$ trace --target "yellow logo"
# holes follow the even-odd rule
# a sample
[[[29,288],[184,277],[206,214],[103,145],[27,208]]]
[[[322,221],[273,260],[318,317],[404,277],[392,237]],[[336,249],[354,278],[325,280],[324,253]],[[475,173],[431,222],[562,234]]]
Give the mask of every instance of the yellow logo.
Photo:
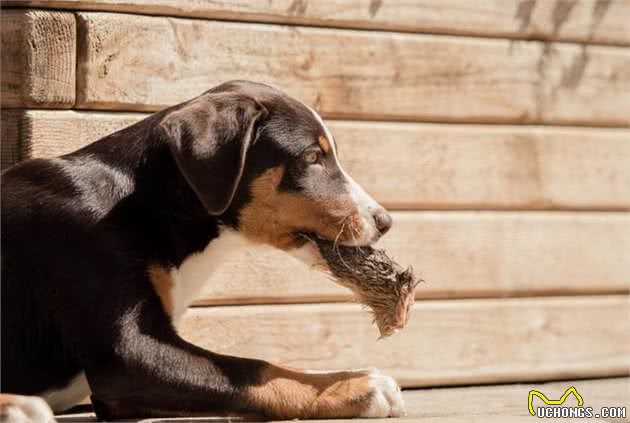
[[[562,405],[566,399],[570,394],[574,394],[578,402],[578,406],[582,407],[584,403],[582,396],[578,393],[575,387],[569,387],[559,400],[552,400],[548,399],[545,395],[540,392],[535,390],[530,390],[528,398],[528,403],[529,411],[532,416],[535,416],[536,414],[533,407],[533,399],[535,395],[542,400],[545,404],[550,405]]]

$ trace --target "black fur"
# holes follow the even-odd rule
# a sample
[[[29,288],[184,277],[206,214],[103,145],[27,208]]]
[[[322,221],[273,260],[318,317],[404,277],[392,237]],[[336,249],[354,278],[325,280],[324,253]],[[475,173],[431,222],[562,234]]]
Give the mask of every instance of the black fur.
[[[219,225],[238,226],[238,212],[249,200],[248,184],[265,170],[283,163],[288,167],[281,187],[298,192],[308,171],[302,164],[290,161],[315,143],[322,130],[305,107],[268,87],[239,81],[218,86],[194,100],[158,113],[75,152],[56,159],[32,160],[13,166],[2,174],[2,392],[32,395],[63,386],[82,370],[86,372],[99,418],[108,418],[147,414],[158,407],[164,414],[226,410],[254,412],[242,388],[256,384],[266,364],[261,361],[227,357],[199,349],[178,337],[147,275],[147,264],[156,262],[165,267],[178,266],[189,254],[201,250],[218,235]],[[344,183],[339,172],[327,176],[328,189],[339,189]]]

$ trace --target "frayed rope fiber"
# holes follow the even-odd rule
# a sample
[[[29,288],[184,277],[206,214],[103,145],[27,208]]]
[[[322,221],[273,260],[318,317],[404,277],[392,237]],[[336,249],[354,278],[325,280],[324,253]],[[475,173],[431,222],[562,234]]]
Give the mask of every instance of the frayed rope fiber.
[[[330,241],[315,237],[315,242],[321,254],[326,261],[331,272],[340,284],[352,290],[357,297],[358,301],[370,308],[382,338],[389,336],[405,326],[409,318],[414,299],[415,288],[421,280],[417,279],[411,267],[404,269],[387,255],[384,250],[367,247],[354,247],[342,246]]]

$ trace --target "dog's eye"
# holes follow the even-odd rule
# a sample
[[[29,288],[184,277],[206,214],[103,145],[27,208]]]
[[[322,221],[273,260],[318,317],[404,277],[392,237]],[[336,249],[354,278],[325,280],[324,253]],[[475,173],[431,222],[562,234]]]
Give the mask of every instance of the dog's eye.
[[[314,164],[319,162],[320,160],[320,152],[318,151],[310,151],[304,155],[304,159],[306,163],[310,164]]]

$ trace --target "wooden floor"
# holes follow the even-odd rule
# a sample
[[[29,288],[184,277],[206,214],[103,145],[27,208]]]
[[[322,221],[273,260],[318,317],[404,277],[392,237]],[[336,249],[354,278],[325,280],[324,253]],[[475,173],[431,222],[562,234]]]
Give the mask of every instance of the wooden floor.
[[[568,388],[575,387],[584,400],[584,406],[593,408],[594,413],[598,413],[601,407],[626,407],[626,419],[544,419],[540,421],[557,421],[562,422],[581,421],[630,422],[630,378],[611,378],[607,379],[569,381],[545,383],[495,385],[470,387],[405,390],[404,394],[408,415],[398,420],[428,423],[491,422],[501,423],[516,422],[534,422],[538,420],[530,415],[528,409],[528,395],[530,390],[538,390],[551,400],[560,398]],[[59,416],[57,421],[70,423],[95,421],[94,414],[80,414]],[[152,422],[168,423],[175,422],[215,422],[228,420],[213,418],[202,418],[198,419],[156,419],[144,420],[145,423]],[[354,422],[394,422],[394,419],[355,419]],[[563,405],[576,406],[576,399],[571,395]],[[534,408],[541,405],[542,401],[535,397]],[[348,420],[327,420],[327,422],[348,422]]]

